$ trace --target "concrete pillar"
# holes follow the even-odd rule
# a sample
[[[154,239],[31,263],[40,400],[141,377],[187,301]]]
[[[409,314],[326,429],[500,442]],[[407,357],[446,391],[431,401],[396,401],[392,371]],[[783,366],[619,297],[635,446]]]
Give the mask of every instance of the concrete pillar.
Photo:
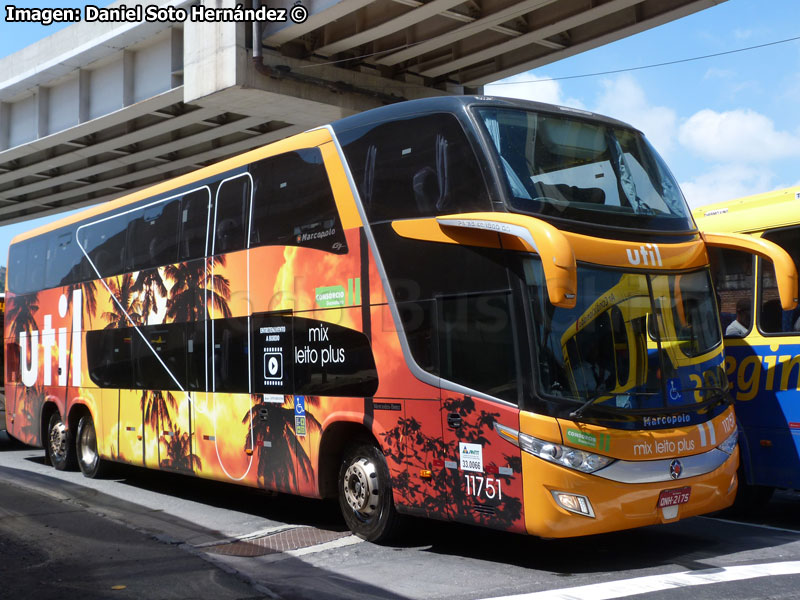
[[[0,102],[0,151],[8,149],[10,145],[10,105],[5,102]]]

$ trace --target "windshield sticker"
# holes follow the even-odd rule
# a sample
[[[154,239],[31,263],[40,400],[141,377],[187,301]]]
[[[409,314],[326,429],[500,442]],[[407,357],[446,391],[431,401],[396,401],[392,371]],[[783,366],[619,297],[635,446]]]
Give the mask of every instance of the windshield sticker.
[[[569,428],[566,432],[567,441],[575,444],[584,446],[603,451],[610,451],[610,442],[611,438],[610,434],[601,433],[597,434],[592,433]]]
[[[461,470],[479,472],[483,472],[482,446],[479,444],[459,442],[460,466]]]

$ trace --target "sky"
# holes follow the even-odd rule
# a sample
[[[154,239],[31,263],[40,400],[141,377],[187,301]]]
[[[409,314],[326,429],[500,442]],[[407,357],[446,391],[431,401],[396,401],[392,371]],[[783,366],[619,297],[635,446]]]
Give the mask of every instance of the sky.
[[[692,207],[800,184],[800,40],[659,67],[643,68],[651,65],[717,54],[776,42],[800,36],[800,0],[728,0],[707,10],[485,87],[486,94],[518,97],[586,109],[620,119],[642,130],[666,160]],[[0,58],[56,31],[61,27],[0,22]],[[0,264],[4,264],[8,244],[14,235],[40,224],[39,220],[0,228]],[[40,0],[14,0],[17,7],[82,7],[87,3]],[[583,75],[611,71],[621,72],[592,76]],[[111,2],[89,2],[103,7]]]

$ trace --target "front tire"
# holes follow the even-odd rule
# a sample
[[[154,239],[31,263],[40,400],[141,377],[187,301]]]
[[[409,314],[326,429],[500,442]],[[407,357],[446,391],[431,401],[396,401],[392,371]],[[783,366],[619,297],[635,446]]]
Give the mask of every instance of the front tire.
[[[385,457],[373,443],[365,442],[349,447],[345,454],[339,470],[338,490],[340,507],[346,523],[350,530],[360,538],[373,542],[386,542],[396,533],[399,518],[393,502],[391,482]]]
[[[46,446],[46,459],[58,470],[64,471],[76,469],[77,465],[76,455],[73,442],[72,433],[66,427],[59,413],[56,411],[51,414],[48,424]]]
[[[96,432],[91,415],[85,415],[80,418],[77,429],[76,438],[76,451],[78,466],[85,477],[92,478],[98,478],[104,476],[109,470],[109,463],[100,457],[97,449]]]

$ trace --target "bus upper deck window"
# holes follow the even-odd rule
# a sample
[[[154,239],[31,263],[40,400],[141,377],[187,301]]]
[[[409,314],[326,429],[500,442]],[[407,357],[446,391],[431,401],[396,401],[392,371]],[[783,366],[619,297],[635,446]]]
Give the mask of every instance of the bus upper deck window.
[[[179,243],[178,260],[188,260],[203,257],[205,253],[206,236],[209,212],[210,193],[208,188],[202,188],[183,195],[181,202],[181,211],[179,221]]]

